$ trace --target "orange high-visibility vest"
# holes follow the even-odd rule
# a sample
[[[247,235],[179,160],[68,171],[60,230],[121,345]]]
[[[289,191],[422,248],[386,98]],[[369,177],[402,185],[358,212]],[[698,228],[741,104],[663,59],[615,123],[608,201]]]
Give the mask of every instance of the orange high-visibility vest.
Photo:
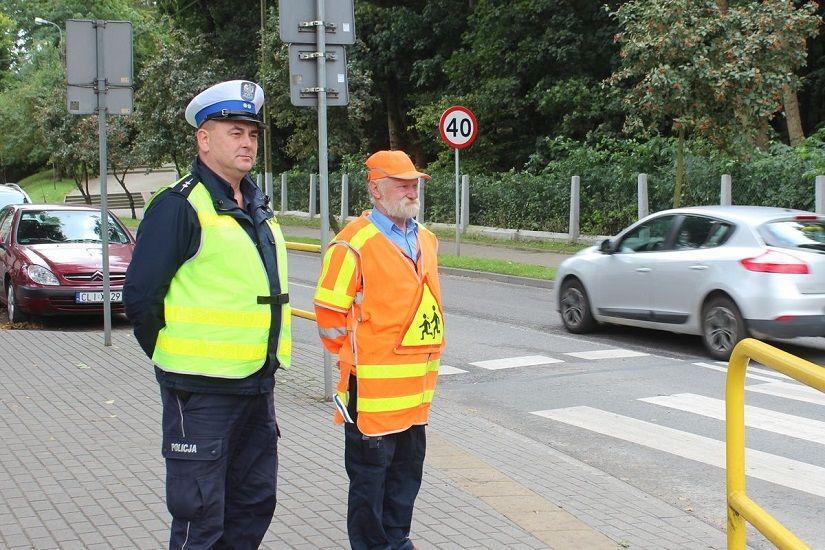
[[[350,419],[346,407],[349,400],[349,378],[351,373],[357,377],[357,426],[363,434],[373,436],[399,432],[418,424],[426,424],[437,380],[441,351],[444,345],[444,321],[437,267],[437,237],[423,226],[418,227],[418,260],[415,264],[364,215],[347,225],[331,244],[325,257],[314,300],[317,307],[346,314],[346,327],[319,327],[322,336],[332,338],[345,334],[339,353],[340,376],[335,397],[337,424]]]

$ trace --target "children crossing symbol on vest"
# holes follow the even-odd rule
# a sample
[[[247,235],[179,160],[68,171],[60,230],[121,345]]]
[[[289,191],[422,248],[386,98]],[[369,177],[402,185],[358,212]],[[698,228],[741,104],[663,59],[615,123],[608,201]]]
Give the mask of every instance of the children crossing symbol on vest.
[[[426,313],[423,314],[423,321],[419,326],[422,330],[420,340],[424,342],[425,334],[431,338],[435,338],[436,334],[441,334],[440,325],[440,318],[438,315],[436,306],[432,306],[433,311],[432,316],[429,320]]]
[[[430,289],[429,285],[425,282],[421,296],[413,315],[405,331],[399,347],[420,349],[429,346],[440,345],[443,340],[442,315],[436,299]]]

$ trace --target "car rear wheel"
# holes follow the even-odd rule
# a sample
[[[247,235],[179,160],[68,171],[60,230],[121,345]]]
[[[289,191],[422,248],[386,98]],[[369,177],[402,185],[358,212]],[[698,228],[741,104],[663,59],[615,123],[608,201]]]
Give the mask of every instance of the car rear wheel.
[[[569,332],[578,334],[592,331],[598,325],[592,315],[588,297],[586,291],[580,281],[576,279],[570,279],[564,282],[560,294],[560,309],[562,321],[565,327]]]
[[[21,311],[16,302],[14,285],[9,282],[7,294],[7,306],[9,321],[12,323],[20,323],[26,320],[25,314]]]
[[[733,301],[726,297],[719,296],[712,299],[704,306],[702,314],[702,334],[703,342],[709,354],[714,358],[720,360],[728,360],[736,344],[741,340],[747,337],[747,328],[739,310]]]

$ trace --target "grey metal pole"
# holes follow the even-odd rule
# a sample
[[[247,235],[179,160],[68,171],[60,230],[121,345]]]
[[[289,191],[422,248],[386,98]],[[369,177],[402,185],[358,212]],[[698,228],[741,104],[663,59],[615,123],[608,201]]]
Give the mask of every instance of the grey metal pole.
[[[104,35],[105,21],[97,20],[96,25],[97,59],[97,85],[100,177],[101,217],[100,225],[102,253],[103,287],[104,346],[111,346],[111,304],[109,258],[109,240],[107,174],[107,118],[104,52]]]
[[[317,213],[316,199],[317,191],[317,180],[315,174],[310,174],[309,201],[308,209],[310,218],[314,218]],[[320,159],[319,162],[320,165]]]
[[[460,184],[459,177],[460,179],[459,170],[459,149],[455,148],[455,194],[455,233],[456,255],[460,257]]]
[[[648,175],[641,172],[638,176],[638,188],[637,197],[638,207],[637,205],[639,219],[646,217],[649,213],[648,188]]]
[[[321,235],[320,242],[322,249],[322,256],[326,251],[329,239],[329,212],[327,138],[327,97],[325,35],[326,28],[325,15],[325,0],[316,0],[316,19],[320,25],[316,26],[317,78],[319,90],[317,94],[318,136],[318,146],[319,172],[321,188]],[[333,392],[331,371],[332,367],[331,354],[324,350],[324,398],[328,401],[332,399]]]
[[[825,214],[825,175],[816,176],[815,183],[815,212],[818,214]]]
[[[469,225],[469,208],[470,204],[469,197],[469,175],[462,175],[462,199],[461,203],[462,219],[462,232],[466,232]]]
[[[424,178],[418,178],[418,194],[420,203],[419,208],[419,212],[416,220],[420,223],[424,223],[425,219],[425,182]]]
[[[269,205],[274,211],[275,202],[274,198],[273,179],[271,172],[267,172],[265,175],[264,185],[265,193],[269,198]]]
[[[287,173],[283,172],[281,175],[281,195],[280,210],[281,214],[285,214],[288,208],[288,195],[287,191],[288,181]]]
[[[723,174],[721,178],[720,204],[724,206],[730,206],[732,203],[732,184],[731,175],[727,174]]]
[[[580,230],[580,176],[572,176],[571,179],[570,204],[569,227],[569,240],[574,243],[578,241]]]
[[[349,214],[349,199],[348,195],[349,187],[349,179],[348,174],[342,174],[341,181],[341,218],[340,222],[342,225],[346,223],[346,220]]]
[[[274,205],[272,198],[273,193],[272,184],[271,149],[270,139],[271,135],[268,124],[269,120],[267,103],[264,101],[263,110],[263,121],[265,125],[261,133],[263,142],[264,170],[263,188],[265,196],[270,197],[270,202]],[[265,24],[266,18],[265,0],[260,0],[261,48],[261,69],[265,68],[267,64],[266,52],[264,46],[264,38],[266,30]]]

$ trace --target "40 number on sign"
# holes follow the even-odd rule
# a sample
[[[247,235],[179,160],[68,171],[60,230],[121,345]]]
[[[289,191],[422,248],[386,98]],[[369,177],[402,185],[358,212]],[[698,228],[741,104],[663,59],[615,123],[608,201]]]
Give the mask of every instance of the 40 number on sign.
[[[478,130],[477,123],[475,116],[468,108],[461,106],[454,106],[446,110],[442,115],[439,124],[439,131],[444,142],[449,146],[456,149],[463,149],[471,145],[475,138]]]

